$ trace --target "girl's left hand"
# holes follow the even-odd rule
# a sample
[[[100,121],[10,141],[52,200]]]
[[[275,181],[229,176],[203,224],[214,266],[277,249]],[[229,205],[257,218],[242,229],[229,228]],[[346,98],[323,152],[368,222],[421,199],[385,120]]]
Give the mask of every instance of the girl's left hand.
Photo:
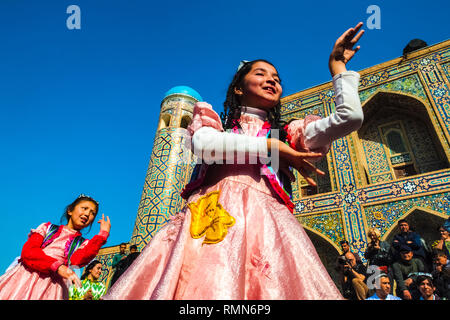
[[[324,155],[320,153],[310,152],[300,152],[292,148],[283,142],[277,139],[269,138],[267,141],[267,146],[269,150],[273,147],[278,149],[279,155],[279,167],[282,172],[284,172],[291,181],[295,181],[295,175],[290,171],[290,167],[296,169],[305,179],[311,186],[317,186],[316,182],[310,177],[310,173],[315,173],[321,175],[325,175],[325,173],[317,168],[311,163],[307,160],[319,159]]]
[[[360,46],[353,48],[353,47],[362,36],[364,34],[364,30],[359,31],[363,25],[363,22],[359,22],[354,28],[350,28],[339,37],[334,45],[333,49],[330,55],[329,62],[329,68],[332,76],[333,76],[347,70],[345,66],[349,60],[350,61],[355,54],[360,48]]]
[[[102,214],[102,219],[101,219],[97,222],[100,223],[100,231],[105,231],[109,233],[111,228],[111,225],[110,220],[108,215],[106,218],[106,220],[105,221],[104,214]]]

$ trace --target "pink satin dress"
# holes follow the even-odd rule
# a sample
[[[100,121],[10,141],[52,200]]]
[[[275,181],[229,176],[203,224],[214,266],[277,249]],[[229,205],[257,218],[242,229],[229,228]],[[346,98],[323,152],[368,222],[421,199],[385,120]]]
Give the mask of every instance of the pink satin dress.
[[[278,201],[265,178],[261,175],[259,165],[213,165],[209,170],[203,185],[192,194],[187,201],[188,205],[155,235],[134,262],[107,293],[103,299],[190,299],[194,300],[293,299],[309,300],[342,299],[341,295],[322,263],[313,245],[303,228],[286,206]],[[222,131],[220,120],[215,111],[204,109],[196,114],[189,129],[191,133],[205,124]],[[244,113],[239,120],[244,133],[254,137],[262,127],[264,121]],[[199,212],[208,212],[212,205],[215,216],[204,222],[205,215],[199,217]]]

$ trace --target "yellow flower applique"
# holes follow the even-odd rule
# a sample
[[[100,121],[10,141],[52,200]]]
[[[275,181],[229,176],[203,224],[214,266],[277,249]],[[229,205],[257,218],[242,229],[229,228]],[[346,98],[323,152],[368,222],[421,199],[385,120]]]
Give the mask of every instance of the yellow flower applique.
[[[192,238],[196,239],[206,235],[202,244],[214,244],[222,241],[227,234],[229,228],[235,224],[235,220],[222,206],[218,201],[220,195],[220,191],[213,191],[200,198],[195,202],[189,203],[188,206],[191,212],[191,222],[190,231]]]

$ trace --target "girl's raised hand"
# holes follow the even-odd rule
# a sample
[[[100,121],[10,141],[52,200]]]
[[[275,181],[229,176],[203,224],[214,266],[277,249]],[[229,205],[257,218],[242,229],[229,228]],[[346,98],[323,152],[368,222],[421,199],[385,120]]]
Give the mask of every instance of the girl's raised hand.
[[[363,25],[363,22],[359,22],[354,28],[351,28],[346,31],[339,37],[335,43],[329,59],[329,68],[332,76],[342,72],[347,71],[345,66],[349,60],[350,61],[355,54],[360,48],[360,46],[353,48],[358,41],[362,36],[364,34],[364,30],[359,31]]]
[[[110,220],[108,215],[106,218],[106,220],[105,221],[104,214],[102,214],[102,218],[97,222],[100,223],[100,231],[105,231],[109,233],[111,228],[111,225]]]

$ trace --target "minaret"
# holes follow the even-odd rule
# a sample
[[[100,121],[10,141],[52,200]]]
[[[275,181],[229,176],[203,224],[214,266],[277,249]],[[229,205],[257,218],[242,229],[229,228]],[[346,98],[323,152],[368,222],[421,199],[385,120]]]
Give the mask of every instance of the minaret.
[[[175,215],[182,208],[183,200],[180,196],[180,192],[188,181],[195,164],[190,150],[186,146],[188,135],[186,128],[192,120],[194,103],[203,99],[195,90],[185,86],[177,86],[167,92],[161,104],[161,108],[157,131],[155,135],[154,143],[148,168],[134,228],[130,243],[138,246],[140,252],[159,229],[169,221],[170,216]]]

